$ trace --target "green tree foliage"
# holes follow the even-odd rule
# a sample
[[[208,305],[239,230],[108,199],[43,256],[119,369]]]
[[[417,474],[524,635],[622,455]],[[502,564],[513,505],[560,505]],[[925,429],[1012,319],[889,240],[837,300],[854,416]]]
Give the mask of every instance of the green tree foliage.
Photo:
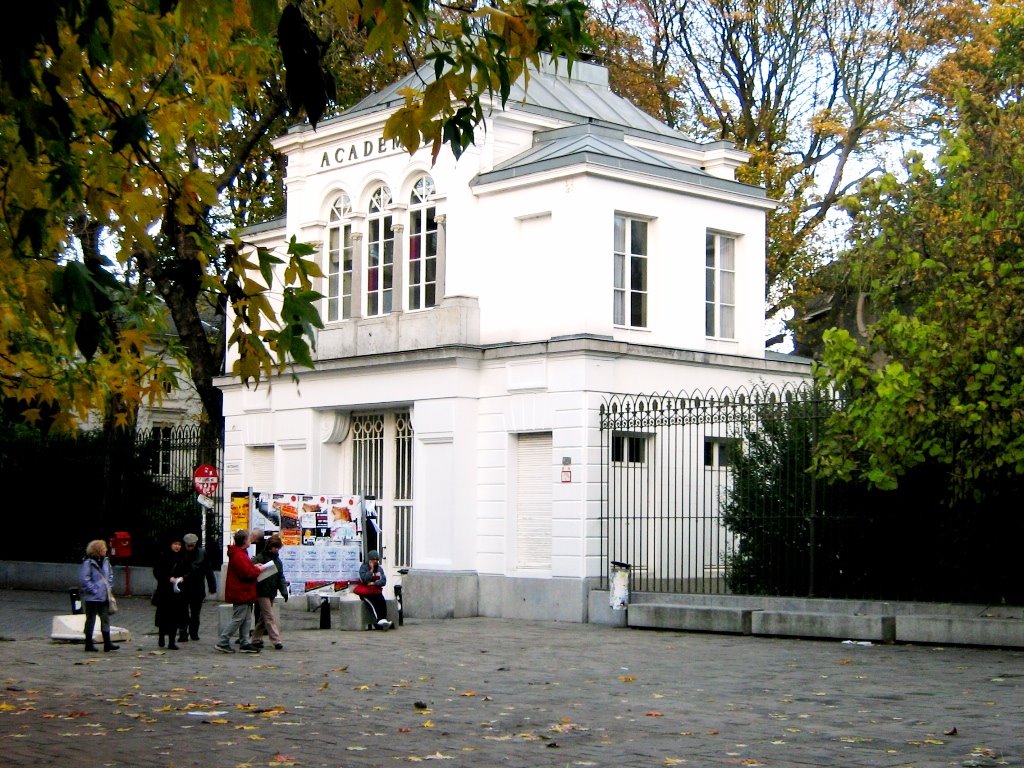
[[[367,60],[401,68],[421,54],[434,64],[439,77],[421,91],[411,89],[384,131],[412,150],[427,143],[435,154],[447,143],[457,154],[473,140],[487,98],[506,99],[512,84],[542,52],[571,55],[583,34],[583,7],[579,0],[502,0],[479,7],[418,0],[298,0],[279,6],[277,0],[43,0],[28,11],[24,26],[6,25],[0,85],[0,399],[18,405],[29,421],[52,415],[54,427],[72,429],[83,416],[114,402],[113,424],[128,427],[137,404],[156,399],[183,374],[190,377],[213,424],[221,419],[221,396],[213,381],[221,372],[225,342],[238,350],[231,374],[252,385],[293,364],[312,364],[311,344],[320,321],[315,287],[320,271],[310,247],[295,242],[282,254],[247,246],[232,230],[280,208],[274,163],[267,141],[304,113],[314,126],[337,96],[340,81],[349,100],[374,83],[363,76],[333,76],[341,59],[335,39],[354,52],[343,67],[364,69]]]
[[[744,413],[743,450],[733,451],[728,496],[723,508],[723,522],[737,539],[737,549],[728,562],[727,580],[731,592],[745,594],[1022,604],[1024,584],[1017,576],[1016,550],[1024,529],[1024,516],[993,514],[990,505],[965,498],[950,504],[943,467],[931,462],[909,469],[896,490],[881,490],[863,479],[818,478],[813,471],[814,458],[827,437],[827,422],[840,417],[846,404],[828,390],[809,387],[778,398],[754,396]]]
[[[862,344],[846,330],[828,331],[819,380],[840,388],[849,399],[849,406],[833,418],[815,466],[828,477],[864,478],[880,488],[895,488],[910,469],[926,464],[944,468],[949,498],[1012,496],[1024,475],[1024,220],[1024,51],[1021,46],[1024,17],[1019,1],[993,5],[988,21],[978,26],[968,44],[937,67],[934,80],[942,142],[933,162],[914,154],[906,160],[904,178],[888,175],[865,184],[848,206],[853,216],[852,245],[845,257],[855,284],[866,298],[866,335]]]
[[[823,593],[837,581],[826,572],[840,561],[852,571],[837,551],[816,561],[814,555],[828,550],[823,543],[837,544],[842,538],[826,534],[844,523],[831,515],[816,520],[817,513],[827,507],[832,489],[817,481],[809,471],[819,431],[827,415],[835,411],[837,404],[822,389],[786,391],[785,396],[760,398],[760,402],[750,407],[753,418],[741,445],[731,453],[732,475],[728,499],[723,508],[722,522],[738,539],[737,549],[728,562],[728,581],[730,590],[740,594],[807,595]],[[855,587],[849,582],[840,586],[845,591]]]

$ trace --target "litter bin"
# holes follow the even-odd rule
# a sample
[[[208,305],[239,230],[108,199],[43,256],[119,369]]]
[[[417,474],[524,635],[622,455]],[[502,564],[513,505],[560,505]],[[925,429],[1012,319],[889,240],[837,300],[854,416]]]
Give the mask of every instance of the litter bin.
[[[611,561],[610,565],[611,576],[610,607],[614,610],[621,610],[628,608],[630,585],[629,586],[630,568],[629,564],[617,561]]]
[[[71,613],[75,615],[83,613],[83,605],[81,597],[81,590],[78,588],[70,588],[69,593],[71,609]]]

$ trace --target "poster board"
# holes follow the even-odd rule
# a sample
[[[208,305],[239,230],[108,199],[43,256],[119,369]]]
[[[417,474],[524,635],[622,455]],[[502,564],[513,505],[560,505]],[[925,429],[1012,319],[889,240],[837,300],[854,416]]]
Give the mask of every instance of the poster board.
[[[281,492],[270,493],[252,490],[231,493],[232,530],[260,528],[268,535],[276,533],[281,537],[283,545],[279,555],[290,594],[299,594],[328,586],[339,589],[357,580],[363,552],[363,497],[356,495],[327,495]]]

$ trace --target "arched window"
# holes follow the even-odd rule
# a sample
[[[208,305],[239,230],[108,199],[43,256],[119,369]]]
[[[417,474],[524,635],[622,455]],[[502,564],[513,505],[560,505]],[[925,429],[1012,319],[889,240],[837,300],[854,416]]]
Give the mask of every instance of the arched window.
[[[351,201],[346,193],[342,193],[333,201],[330,213],[326,243],[327,308],[326,321],[331,322],[350,318],[352,313],[353,259],[352,226],[348,220],[352,212]]]
[[[434,191],[434,183],[428,175],[417,180],[410,195],[409,216],[409,241],[408,262],[409,266],[408,293],[408,309],[413,310],[437,306],[438,227],[435,217],[436,210],[432,200]]]
[[[394,235],[392,231],[392,215],[388,212],[392,197],[388,186],[380,185],[372,194],[368,213],[367,244],[367,291],[366,316],[377,316],[392,312],[394,274]]]

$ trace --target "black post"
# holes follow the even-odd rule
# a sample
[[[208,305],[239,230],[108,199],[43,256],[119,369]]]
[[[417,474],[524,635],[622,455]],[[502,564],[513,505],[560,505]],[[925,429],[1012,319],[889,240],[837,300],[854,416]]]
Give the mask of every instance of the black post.
[[[404,625],[403,594],[403,588],[401,584],[396,584],[394,587],[394,591],[397,607],[398,623],[399,627]],[[408,568],[402,568],[397,571],[403,575],[408,574],[409,570]]]
[[[319,629],[331,629],[331,614],[330,601],[328,596],[321,596]]]

